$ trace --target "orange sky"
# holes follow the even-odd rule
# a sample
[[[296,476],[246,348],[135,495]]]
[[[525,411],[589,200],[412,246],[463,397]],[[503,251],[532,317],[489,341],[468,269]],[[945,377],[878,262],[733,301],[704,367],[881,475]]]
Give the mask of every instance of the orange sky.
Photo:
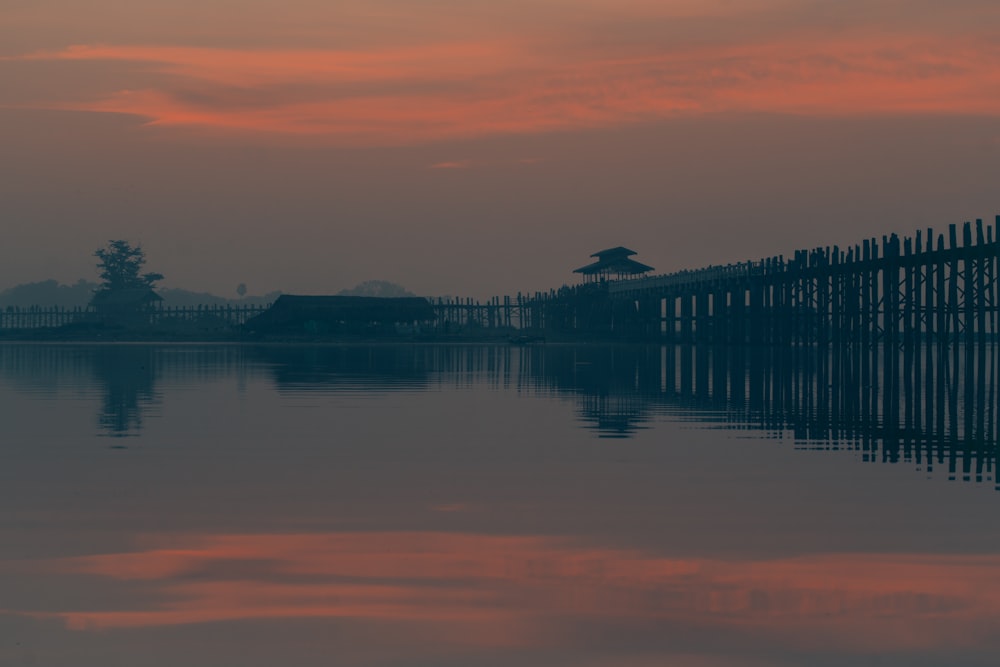
[[[212,0],[8,0],[0,17],[0,194],[7,212],[0,249],[0,288],[33,280],[94,278],[89,254],[112,237],[146,244],[151,268],[168,276],[165,285],[228,294],[242,281],[253,293],[329,293],[372,279],[392,280],[420,294],[486,296],[559,287],[595,249],[625,244],[660,272],[751,259],[821,244],[850,244],[869,236],[996,215],[995,172],[1000,166],[1000,4],[985,0],[743,0],[420,0]]]
[[[6,52],[4,67],[16,77],[35,63],[49,63],[53,82],[78,76],[73,92],[48,90],[5,95],[4,106],[124,114],[141,119],[148,127],[173,126],[267,134],[310,135],[339,145],[394,145],[463,137],[607,127],[668,119],[678,114],[783,113],[823,116],[932,113],[997,116],[1000,112],[1000,46],[988,28],[1000,21],[996,8],[970,2],[935,10],[922,3],[874,2],[900,12],[891,26],[874,23],[866,13],[844,13],[824,25],[822,3],[811,14],[790,2],[705,3],[665,2],[515,3],[503,11],[478,2],[462,8],[443,1],[435,14],[422,5],[385,2],[347,4],[335,12],[300,0],[300,23],[272,4],[277,29],[266,40],[263,25],[247,30],[238,46],[221,20],[200,25],[194,40],[188,25],[169,30],[171,12],[154,5],[167,24],[155,33],[112,24],[85,41],[79,31],[62,28],[64,43]],[[318,39],[310,19],[319,16],[331,25],[329,40]],[[8,19],[11,24],[41,22],[34,12]],[[265,21],[267,3],[257,3],[259,21]]]

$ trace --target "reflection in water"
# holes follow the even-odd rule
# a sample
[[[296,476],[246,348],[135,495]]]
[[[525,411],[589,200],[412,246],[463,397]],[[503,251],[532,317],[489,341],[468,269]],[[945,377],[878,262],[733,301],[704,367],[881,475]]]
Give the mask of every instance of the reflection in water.
[[[951,479],[980,482],[994,480],[998,453],[996,367],[998,361],[994,347],[947,350],[944,355],[933,349],[888,349],[748,348],[689,346],[635,347],[550,347],[531,350],[518,362],[530,378],[545,377],[544,384],[576,398],[582,421],[606,437],[630,437],[657,413],[731,429],[757,429],[777,438],[788,432],[802,449],[859,450],[864,461],[909,462],[931,472],[943,466]]]
[[[155,349],[147,346],[115,345],[96,348],[92,353],[93,370],[102,388],[102,408],[97,423],[104,434],[114,437],[137,436],[143,427],[144,415],[157,400],[155,389],[156,358]]]
[[[0,664],[256,666],[350,664],[396,667],[479,665],[683,666],[993,664],[1000,642],[1000,560],[992,495],[949,484],[927,494],[923,481],[906,474],[849,475],[823,457],[749,439],[790,438],[799,449],[850,449],[860,459],[951,469],[956,479],[990,479],[997,461],[993,351],[866,353],[644,346],[547,346],[0,346],[0,400],[12,400],[0,490],[0,637],[42,638],[22,646],[0,641]],[[134,434],[147,446],[111,453],[92,439],[95,408],[103,434]],[[39,428],[39,415],[68,415]]]
[[[239,348],[226,346],[171,346],[134,344],[83,346],[59,346],[49,349],[62,350],[60,355],[47,355],[51,359],[72,356],[89,360],[91,372],[101,392],[102,404],[97,419],[100,434],[113,437],[134,437],[140,435],[145,426],[145,421],[162,399],[156,385],[164,380],[172,384],[204,383],[218,378],[234,376],[243,377],[246,372],[243,355]],[[47,370],[52,373],[59,373],[58,365]]]
[[[273,346],[267,347],[248,348],[249,358],[268,367],[275,384],[280,390],[295,392],[322,391],[355,391],[374,392],[394,390],[419,390],[426,387],[428,370],[421,365],[412,348],[404,346]]]
[[[503,346],[197,346],[101,345],[93,346],[0,346],[0,371],[4,377],[32,391],[52,391],[91,372],[101,390],[102,406],[97,421],[102,434],[118,437],[138,435],[158,399],[157,384],[160,377],[187,383],[234,375],[263,374],[283,393],[421,391],[442,383],[461,388],[480,384],[521,393],[570,397],[576,405],[579,423],[601,437],[628,438],[661,415],[732,430],[754,429],[769,437],[792,437],[800,449],[858,451],[864,461],[907,462],[931,473],[944,469],[949,478],[975,482],[994,481],[998,455],[997,382],[995,346],[936,348],[750,348],[691,346],[574,346],[550,345],[522,348]]]
[[[25,393],[54,396],[64,390],[81,391],[96,383],[101,395],[101,405],[96,419],[101,434],[117,437],[138,435],[142,428],[145,414],[156,401],[157,348],[141,345],[0,345],[0,377]]]
[[[1000,572],[1000,555],[820,554],[795,558],[751,561],[663,557],[640,551],[592,546],[570,538],[419,532],[347,532],[343,533],[188,536],[144,540],[155,543],[143,550],[63,559],[40,564],[41,571],[53,575],[84,574],[102,578],[108,587],[141,581],[156,602],[145,609],[86,609],[32,613],[36,617],[62,619],[70,629],[101,630],[239,620],[320,617],[419,622],[425,630],[452,642],[513,647],[578,641],[594,619],[632,624],[637,641],[657,641],[667,627],[674,633],[704,630],[750,633],[802,649],[911,650],[947,646],[954,648],[1000,646],[983,621],[1000,617],[1000,587],[982,585]]]

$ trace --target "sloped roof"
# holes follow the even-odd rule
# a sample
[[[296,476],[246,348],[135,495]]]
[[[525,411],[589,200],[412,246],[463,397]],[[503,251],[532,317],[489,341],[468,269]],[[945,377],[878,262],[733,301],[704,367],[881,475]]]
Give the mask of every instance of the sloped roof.
[[[594,263],[575,269],[573,273],[580,273],[586,275],[590,275],[600,273],[614,273],[630,275],[645,273],[654,269],[652,267],[623,256],[610,257],[612,258],[605,257]]]
[[[436,314],[429,302],[421,297],[405,297],[385,298],[381,297],[281,295],[267,311],[249,321],[246,326],[251,329],[281,328],[309,321],[334,323],[339,322],[367,323],[372,322],[392,323],[435,320]]]
[[[637,252],[621,246],[611,248],[599,251],[590,255],[590,257],[595,257],[611,259],[619,257],[623,258],[638,254]]]

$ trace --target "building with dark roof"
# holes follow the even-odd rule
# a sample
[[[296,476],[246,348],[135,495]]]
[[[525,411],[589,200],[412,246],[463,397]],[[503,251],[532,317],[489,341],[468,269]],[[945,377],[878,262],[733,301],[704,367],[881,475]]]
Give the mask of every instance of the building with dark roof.
[[[634,251],[621,246],[595,252],[591,257],[596,257],[597,261],[574,270],[574,273],[582,273],[585,282],[595,282],[614,279],[624,279],[636,277],[653,270],[654,268],[631,259],[631,256],[638,254]]]
[[[96,292],[89,303],[91,307],[103,323],[130,327],[148,325],[150,314],[163,299],[150,288],[146,287],[137,288],[105,289]]]
[[[436,313],[428,301],[421,297],[399,297],[395,298],[344,296],[315,296],[281,295],[268,310],[244,324],[248,331],[264,334],[291,335],[369,334],[394,333],[398,325],[411,325],[434,322]]]

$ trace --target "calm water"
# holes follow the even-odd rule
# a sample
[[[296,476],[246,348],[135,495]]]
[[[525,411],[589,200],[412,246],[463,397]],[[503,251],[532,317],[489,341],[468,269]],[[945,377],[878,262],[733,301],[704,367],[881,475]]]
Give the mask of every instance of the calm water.
[[[0,665],[270,667],[274,665],[491,666],[995,665],[1000,643],[1000,496],[996,481],[995,359],[925,355],[887,367],[884,354],[860,359],[786,351],[769,354],[653,347],[273,347],[106,345],[0,345]]]

